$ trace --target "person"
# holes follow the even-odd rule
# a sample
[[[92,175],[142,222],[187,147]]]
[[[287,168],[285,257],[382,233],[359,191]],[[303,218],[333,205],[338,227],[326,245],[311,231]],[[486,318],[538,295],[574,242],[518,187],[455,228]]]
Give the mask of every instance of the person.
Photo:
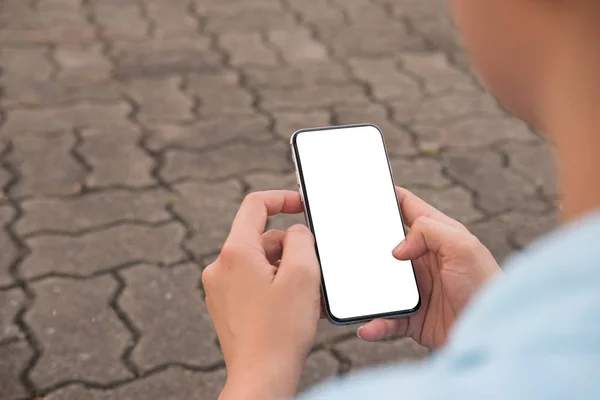
[[[453,10],[474,66],[483,81],[505,107],[547,135],[554,144],[561,198],[562,227],[517,256],[501,271],[487,249],[462,225],[433,208],[406,190],[398,189],[399,201],[410,230],[405,241],[392,251],[397,259],[414,259],[423,302],[419,312],[407,318],[370,321],[359,329],[359,336],[371,342],[393,335],[405,335],[434,350],[434,355],[421,363],[393,366],[335,380],[304,394],[304,399],[549,399],[599,399],[600,391],[600,159],[600,0],[453,0]],[[320,311],[319,268],[310,232],[304,226],[294,226],[286,231],[264,231],[267,216],[279,213],[299,213],[303,209],[297,193],[284,191],[252,193],[243,201],[219,258],[202,272],[207,305],[217,331],[227,367],[227,380],[220,399],[280,399],[294,396],[304,362],[314,340]]]

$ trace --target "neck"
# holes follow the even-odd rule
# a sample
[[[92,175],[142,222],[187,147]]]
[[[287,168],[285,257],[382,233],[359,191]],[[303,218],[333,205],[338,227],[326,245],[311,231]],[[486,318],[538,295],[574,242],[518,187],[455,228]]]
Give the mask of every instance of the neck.
[[[590,43],[588,36],[587,40],[571,41],[565,46],[559,45],[558,63],[556,63],[547,86],[548,90],[544,95],[545,105],[543,116],[543,126],[556,146],[556,156],[558,179],[562,200],[562,216],[565,221],[575,220],[592,211],[600,209],[600,82],[597,74],[600,69],[600,56],[598,52],[598,42]]]

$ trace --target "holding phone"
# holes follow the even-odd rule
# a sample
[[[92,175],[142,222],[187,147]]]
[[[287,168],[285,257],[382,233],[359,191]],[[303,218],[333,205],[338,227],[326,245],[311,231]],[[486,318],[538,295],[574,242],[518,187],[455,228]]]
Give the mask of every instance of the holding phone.
[[[317,254],[321,267],[323,300],[328,319],[335,324],[342,325],[362,322],[377,318],[408,315],[417,311],[421,304],[412,261],[399,261],[392,256],[392,249],[405,238],[404,226],[382,133],[375,125],[354,125],[302,130],[295,132],[290,139],[300,193],[303,200],[307,222],[315,237]]]

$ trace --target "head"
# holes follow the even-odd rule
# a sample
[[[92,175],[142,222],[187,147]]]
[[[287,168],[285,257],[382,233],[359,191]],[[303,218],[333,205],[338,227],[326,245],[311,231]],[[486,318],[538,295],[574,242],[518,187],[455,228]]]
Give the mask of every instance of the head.
[[[578,96],[577,100],[586,95],[579,90],[589,90],[589,84],[599,81],[597,69],[600,64],[600,0],[451,0],[456,21],[475,68],[484,83],[506,108],[541,130],[548,130],[549,114],[553,113],[553,108],[562,106],[569,101],[565,96]],[[562,93],[569,90],[576,93]],[[553,104],[559,101],[563,104]]]

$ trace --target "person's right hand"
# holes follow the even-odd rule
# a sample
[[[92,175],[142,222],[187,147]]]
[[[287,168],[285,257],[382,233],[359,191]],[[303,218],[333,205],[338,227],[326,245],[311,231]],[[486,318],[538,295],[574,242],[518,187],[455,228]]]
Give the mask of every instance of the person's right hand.
[[[413,261],[421,298],[421,305],[418,311],[409,317],[393,319],[376,319],[359,328],[358,333],[361,338],[368,341],[376,341],[393,336],[406,336],[411,337],[423,346],[434,349],[443,345],[455,320],[476,291],[493,276],[500,272],[499,266],[487,248],[461,224],[442,213],[405,189],[397,188],[397,193],[403,214],[405,224],[410,228],[405,240],[392,251],[396,259]]]

